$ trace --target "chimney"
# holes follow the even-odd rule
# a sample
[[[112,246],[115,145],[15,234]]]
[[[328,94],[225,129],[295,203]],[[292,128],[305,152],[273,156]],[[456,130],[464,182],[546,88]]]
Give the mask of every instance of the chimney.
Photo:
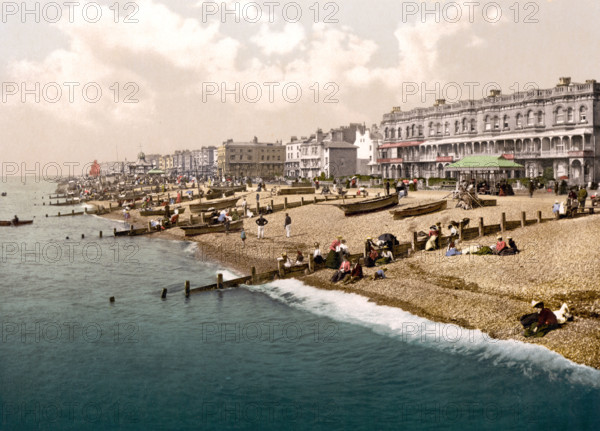
[[[255,144],[259,143],[258,142],[258,139],[255,135],[252,142]]]
[[[445,99],[436,99],[434,106],[438,106],[445,105]]]
[[[559,84],[556,86],[566,86],[570,85],[571,81],[571,78],[569,77],[560,77],[559,80]]]
[[[395,106],[397,107],[393,107],[392,112],[393,113],[401,112],[402,110],[400,106]]]
[[[596,84],[596,80],[592,79],[584,81],[587,83],[585,84]]]
[[[491,89],[490,92],[489,97],[499,97],[501,94],[501,90],[499,89]]]
[[[317,136],[317,142],[322,142],[323,138],[323,132],[321,128],[320,127],[317,131],[316,138]]]

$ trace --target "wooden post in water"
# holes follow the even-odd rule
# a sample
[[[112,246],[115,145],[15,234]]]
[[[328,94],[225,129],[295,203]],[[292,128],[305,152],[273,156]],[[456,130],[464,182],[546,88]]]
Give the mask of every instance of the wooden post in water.
[[[521,212],[521,227],[525,227],[526,225],[526,212],[522,211],[524,212]]]
[[[61,214],[59,211],[57,216],[60,217],[61,215]]]
[[[504,233],[506,229],[506,216],[505,212],[502,212],[501,215],[501,219],[500,228],[502,233]]]
[[[166,299],[167,295],[167,288],[163,288],[161,295],[161,299]]]
[[[542,213],[543,212],[539,211],[537,213],[537,223],[542,223]]]
[[[102,238],[103,236],[103,232],[101,231],[99,231],[99,238]]]
[[[217,275],[217,289],[222,289],[223,287],[223,275],[224,274],[220,273],[218,274]]]
[[[112,303],[116,302],[115,301],[115,297],[113,296],[112,296],[109,298],[109,302]]]
[[[87,214],[88,213],[88,209],[86,206],[84,209],[84,213]]]
[[[415,252],[417,251],[418,243],[418,236],[417,232],[413,232],[413,237],[411,243],[411,247],[413,252]]]
[[[479,220],[479,224],[478,229],[479,227],[479,232],[478,232],[480,237],[484,236],[484,222],[483,217],[480,217]]]
[[[190,296],[190,281],[185,281],[184,289],[185,295],[186,298]]]
[[[284,199],[284,210],[287,210],[288,202],[288,200],[286,196]]]
[[[253,266],[251,269],[251,278],[252,276],[251,283],[254,284],[252,285],[257,284],[257,276],[256,267]]]

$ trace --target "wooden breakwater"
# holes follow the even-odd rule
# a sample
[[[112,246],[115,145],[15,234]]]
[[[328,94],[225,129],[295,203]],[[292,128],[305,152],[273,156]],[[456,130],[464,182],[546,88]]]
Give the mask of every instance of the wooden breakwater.
[[[236,287],[243,285],[252,285],[263,284],[278,279],[293,278],[324,269],[324,264],[316,265],[313,259],[313,255],[309,254],[307,263],[286,268],[282,260],[278,260],[278,269],[257,274],[255,267],[250,268],[252,274],[223,282],[223,275],[218,273],[216,283],[194,288],[190,288],[190,282],[186,280],[184,292],[187,298],[191,294]],[[528,218],[526,212],[522,212],[519,220],[506,220],[506,214],[501,212],[501,219],[499,224],[485,225],[483,217],[479,218],[477,227],[465,228],[459,226],[458,234],[459,240],[469,240],[496,233],[500,233],[537,224],[558,220],[557,216],[550,218],[542,218],[542,211],[537,211],[534,218]],[[424,250],[427,239],[419,239],[417,232],[413,232],[413,241],[395,245],[393,251],[395,258],[405,258],[418,251]],[[580,217],[595,214],[594,208],[590,207],[578,212],[574,217]],[[365,242],[365,251],[360,254],[351,254],[348,258],[353,259],[366,256],[371,245]],[[440,235],[440,242],[449,240],[450,236]]]

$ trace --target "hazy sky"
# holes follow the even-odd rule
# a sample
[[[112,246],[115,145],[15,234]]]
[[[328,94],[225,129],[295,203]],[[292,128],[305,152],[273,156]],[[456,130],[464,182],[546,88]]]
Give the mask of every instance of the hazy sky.
[[[419,106],[431,106],[439,96],[451,100],[479,98],[496,82],[505,94],[532,84],[546,89],[557,84],[559,76],[570,76],[577,82],[600,78],[598,47],[600,40],[600,4],[597,0],[412,2],[393,0],[356,1],[234,2],[136,0],[132,2],[97,1],[72,6],[61,2],[27,2],[28,14],[18,2],[3,2],[0,29],[0,72],[2,84],[1,157],[2,162],[80,162],[134,159],[141,146],[146,153],[164,153],[222,143],[225,139],[248,140],[257,135],[261,141],[287,140],[293,135],[308,135],[320,127],[326,130],[352,122],[379,123],[384,113],[399,105],[404,110]],[[234,12],[222,15],[226,8]]]

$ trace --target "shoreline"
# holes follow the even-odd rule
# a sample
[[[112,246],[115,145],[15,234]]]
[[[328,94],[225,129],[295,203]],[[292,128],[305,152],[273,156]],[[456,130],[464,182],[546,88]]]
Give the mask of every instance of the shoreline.
[[[594,215],[578,219],[554,221],[509,231],[523,252],[515,256],[466,256],[445,257],[439,251],[431,252],[421,251],[388,265],[388,279],[375,281],[364,279],[348,287],[329,282],[333,270],[326,269],[295,278],[312,287],[358,294],[379,305],[395,307],[435,322],[454,324],[466,329],[477,329],[499,340],[513,340],[542,345],[576,363],[600,369],[600,265],[594,265],[593,257],[600,235],[594,233],[599,223]],[[340,218],[341,211],[331,205],[317,204],[288,210],[293,221],[292,237],[287,239],[283,233],[284,212],[269,215],[265,240],[256,239],[254,219],[246,219],[247,245],[242,249],[238,231],[227,235],[213,234],[184,238],[182,230],[176,229],[151,235],[164,239],[189,241],[198,243],[198,260],[221,264],[241,274],[249,274],[253,265],[259,273],[276,269],[276,259],[284,250],[292,257],[298,248],[307,256],[315,240],[319,241],[324,255],[329,241],[339,234],[344,234],[352,253],[360,252],[365,237],[391,232],[402,242],[410,240],[413,231],[423,230],[440,219],[444,226],[448,221],[481,215],[489,220],[491,215],[506,212],[509,220],[518,219],[517,214],[527,209],[529,218],[533,207],[548,216],[555,198],[554,194],[541,194],[533,199],[521,196],[499,198],[498,207],[488,207],[467,211],[451,208],[442,212],[394,222],[386,211],[356,217]],[[524,338],[518,317],[533,312],[529,303],[534,298],[542,300],[554,311],[564,302],[568,303],[575,320],[539,339]],[[423,191],[409,194],[415,201],[439,197],[448,193]],[[495,243],[494,234],[458,245]],[[112,213],[101,217],[122,220],[120,214]],[[132,214],[132,223],[148,221]],[[582,263],[579,256],[588,254],[588,260]],[[372,269],[365,269],[365,276],[372,274]],[[562,268],[557,271],[556,262],[562,263]],[[569,269],[579,276],[570,277]],[[349,237],[351,231],[362,233]]]

